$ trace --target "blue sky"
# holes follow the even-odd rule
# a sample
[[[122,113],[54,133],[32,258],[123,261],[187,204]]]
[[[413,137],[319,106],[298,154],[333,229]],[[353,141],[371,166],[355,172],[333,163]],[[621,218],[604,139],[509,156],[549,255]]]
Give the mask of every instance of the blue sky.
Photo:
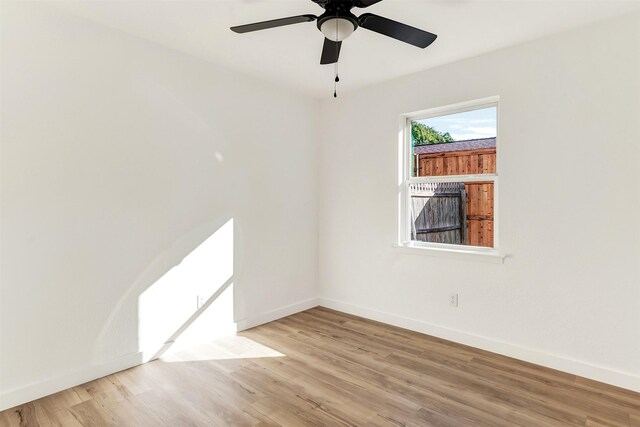
[[[417,121],[433,128],[442,133],[449,132],[455,141],[491,137],[496,137],[496,107],[489,108],[475,110],[467,112],[436,117]]]

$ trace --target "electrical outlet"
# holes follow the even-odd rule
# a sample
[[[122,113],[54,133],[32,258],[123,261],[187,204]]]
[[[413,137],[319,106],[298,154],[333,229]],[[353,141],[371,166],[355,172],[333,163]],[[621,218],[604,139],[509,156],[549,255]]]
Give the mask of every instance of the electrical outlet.
[[[449,305],[453,307],[458,307],[458,294],[456,293],[451,293],[449,296]]]
[[[204,296],[200,295],[197,295],[197,309],[199,309],[203,306],[206,301]]]

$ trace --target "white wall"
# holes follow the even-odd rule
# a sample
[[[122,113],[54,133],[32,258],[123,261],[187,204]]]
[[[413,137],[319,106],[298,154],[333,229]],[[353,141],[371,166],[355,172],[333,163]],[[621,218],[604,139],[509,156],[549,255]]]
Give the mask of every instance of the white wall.
[[[321,304],[441,336],[631,388],[640,389],[640,167],[640,17],[636,14],[416,74],[323,103],[320,178],[320,272]],[[500,95],[499,162],[500,185],[499,228],[501,249],[508,257],[503,265],[403,253],[391,246],[397,239],[397,165],[398,119],[401,114],[495,95]],[[448,293],[459,292],[459,309],[448,307]]]
[[[141,353],[138,334],[139,300],[158,278],[232,218],[233,242],[217,246],[231,248],[235,318],[242,326],[317,302],[317,178],[316,141],[319,106],[317,102],[142,40],[33,2],[2,3],[2,233],[0,407],[7,407],[141,361]],[[168,338],[197,306],[193,287],[187,286],[164,299],[166,316],[182,315],[163,332]],[[207,296],[223,283],[216,283]]]

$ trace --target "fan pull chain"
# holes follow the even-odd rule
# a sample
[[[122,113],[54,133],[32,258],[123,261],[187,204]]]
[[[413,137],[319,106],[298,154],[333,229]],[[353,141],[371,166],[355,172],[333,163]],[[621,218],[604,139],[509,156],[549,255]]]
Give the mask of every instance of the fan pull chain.
[[[336,62],[335,66],[335,70],[334,89],[334,98],[337,98],[337,85],[340,80],[339,78],[338,71],[338,62]]]
[[[337,83],[339,82],[338,69],[339,71],[338,64],[339,60],[336,60],[335,65],[335,69],[334,90],[334,98],[337,98]],[[338,19],[338,14],[336,11],[336,22],[335,20],[336,26],[336,40],[338,40],[339,39],[338,34],[338,22],[337,17]],[[339,46],[336,42],[336,53],[339,53]]]

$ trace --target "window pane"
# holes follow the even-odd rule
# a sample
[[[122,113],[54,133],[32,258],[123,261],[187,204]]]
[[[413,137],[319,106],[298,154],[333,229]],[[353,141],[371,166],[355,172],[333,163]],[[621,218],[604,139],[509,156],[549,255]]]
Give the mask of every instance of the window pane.
[[[411,121],[411,134],[413,165],[412,176],[436,176],[478,174],[496,174],[496,107],[490,107],[466,112],[446,115],[425,119]]]
[[[414,183],[409,183],[411,235],[411,240],[416,241],[490,247],[494,247],[494,183],[490,181],[482,182]]]

